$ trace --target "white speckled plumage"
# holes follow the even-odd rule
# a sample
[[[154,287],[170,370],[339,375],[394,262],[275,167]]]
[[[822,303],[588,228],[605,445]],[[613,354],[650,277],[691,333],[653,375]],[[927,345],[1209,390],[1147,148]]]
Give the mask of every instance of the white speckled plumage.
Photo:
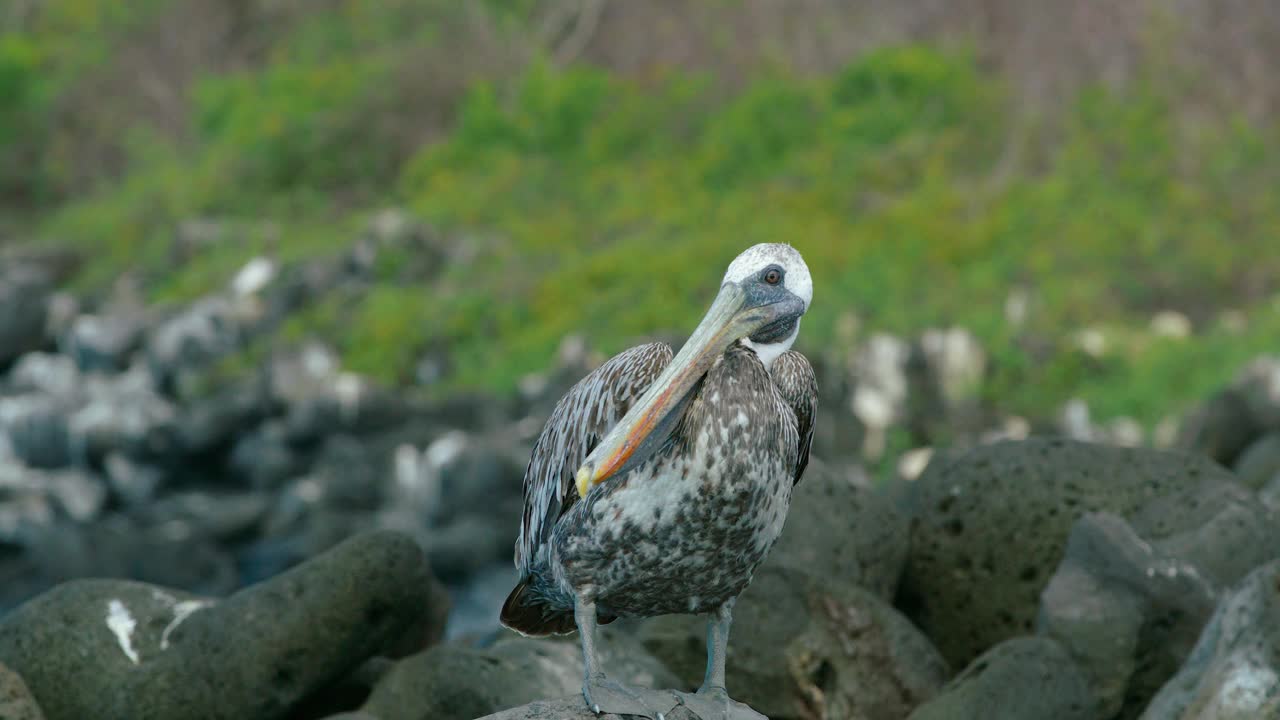
[[[659,718],[673,706],[674,698],[616,685],[599,672],[594,643],[594,625],[618,617],[644,617],[672,613],[708,614],[708,671],[698,694],[682,696],[681,702],[717,713],[730,707],[724,687],[724,657],[733,604],[782,532],[793,488],[807,467],[817,400],[816,380],[808,360],[791,349],[813,292],[810,274],[798,252],[786,245],[768,244],[750,248],[730,264],[715,302],[678,356],[665,344],[644,345],[622,352],[580,381],[558,403],[536,443],[525,476],[525,506],[514,559],[522,577],[504,605],[501,619],[506,626],[531,636],[581,631],[585,664],[584,699],[594,710]]]
[[[674,612],[708,612],[740,593],[780,533],[789,505],[791,486],[798,481],[808,460],[817,392],[813,369],[803,355],[789,349],[799,331],[795,330],[779,342],[757,343],[742,337],[716,361],[691,400],[671,440],[648,460],[592,489],[584,501],[579,501],[572,473],[672,361],[672,348],[660,343],[638,346],[615,356],[575,385],[558,403],[534,447],[525,478],[525,506],[514,558],[533,602],[540,603],[547,617],[559,616],[558,631],[570,631],[575,593],[598,603],[602,615],[653,615]],[[731,263],[723,282],[741,282],[771,263],[785,268],[785,287],[807,303],[812,297],[812,283],[803,260],[791,246],[772,244],[753,247]]]
[[[629,349],[612,358],[580,381],[558,402],[534,447],[524,480],[524,512],[515,552],[515,564],[522,574],[529,574],[540,552],[545,552],[545,544],[555,523],[577,498],[572,475],[596,443],[627,411],[673,358],[672,348],[664,343],[651,343]]]

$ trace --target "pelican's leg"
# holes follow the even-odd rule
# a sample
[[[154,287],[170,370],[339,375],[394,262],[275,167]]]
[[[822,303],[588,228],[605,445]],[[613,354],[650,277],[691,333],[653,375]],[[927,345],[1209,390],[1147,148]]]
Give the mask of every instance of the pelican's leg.
[[[731,599],[720,607],[708,620],[707,629],[707,663],[703,683],[698,692],[702,694],[722,694],[727,698],[725,683],[725,668],[728,638],[732,620],[732,609],[736,599]]]
[[[725,670],[727,647],[735,599],[730,599],[708,618],[707,629],[707,663],[703,683],[696,693],[677,693],[682,703],[686,705],[702,720],[768,720],[747,706],[732,700],[727,692],[725,684]]]
[[[594,603],[584,602],[579,598],[575,603],[575,619],[582,642],[584,665],[583,696],[589,709],[598,714],[636,715],[656,720],[664,720],[665,714],[678,704],[674,693],[626,686],[608,679],[600,668],[595,646],[596,608]]]

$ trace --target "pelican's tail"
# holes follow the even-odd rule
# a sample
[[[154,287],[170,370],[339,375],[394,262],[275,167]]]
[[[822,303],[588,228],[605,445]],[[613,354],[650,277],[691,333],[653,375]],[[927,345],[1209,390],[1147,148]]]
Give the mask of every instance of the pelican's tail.
[[[536,576],[525,576],[510,593],[501,610],[500,620],[503,625],[523,635],[537,637],[572,633],[576,628],[575,619],[572,610],[566,610],[562,604],[554,602],[530,584],[537,581]]]

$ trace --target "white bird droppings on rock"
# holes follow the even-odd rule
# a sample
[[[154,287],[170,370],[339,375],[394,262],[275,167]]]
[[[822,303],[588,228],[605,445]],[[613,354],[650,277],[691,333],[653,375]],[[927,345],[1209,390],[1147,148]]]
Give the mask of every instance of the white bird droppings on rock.
[[[898,473],[903,479],[914,480],[920,476],[928,465],[933,455],[933,447],[920,447],[905,452],[900,458],[898,464]]]
[[[1176,311],[1161,311],[1153,316],[1150,325],[1151,331],[1158,336],[1180,339],[1188,338],[1192,333],[1192,325],[1190,319],[1185,315]]]
[[[425,451],[425,460],[430,468],[437,471],[457,459],[467,447],[468,437],[465,432],[455,430],[446,433],[431,443]]]
[[[334,388],[343,416],[349,420],[355,417],[363,392],[363,382],[358,375],[348,372],[343,372],[338,376]]]
[[[1078,331],[1075,335],[1075,340],[1078,347],[1086,353],[1094,357],[1101,357],[1107,352],[1107,340],[1105,335],[1099,330],[1095,328],[1085,328]]]
[[[174,630],[192,614],[197,611],[210,606],[212,603],[208,601],[203,601],[195,600],[179,602],[173,608],[174,616],[173,620],[168,624],[162,632],[160,644],[160,650],[167,650],[169,646],[169,637],[172,631]]]
[[[256,294],[268,285],[276,275],[276,264],[265,257],[257,257],[247,263],[237,274],[233,280],[232,287],[236,295],[243,297]]]
[[[137,625],[135,620],[121,601],[113,598],[108,604],[108,612],[106,618],[107,626],[116,637],[123,652],[135,666],[139,663],[139,657],[132,645],[132,635]]]

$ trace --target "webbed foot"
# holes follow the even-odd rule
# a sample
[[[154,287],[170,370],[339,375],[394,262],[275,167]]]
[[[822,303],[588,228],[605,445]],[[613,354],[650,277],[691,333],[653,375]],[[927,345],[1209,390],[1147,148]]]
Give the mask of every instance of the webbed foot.
[[[601,673],[589,678],[583,688],[583,695],[588,708],[598,715],[603,714],[634,715],[656,720],[665,720],[665,716],[680,703],[673,692],[624,685],[609,679]]]
[[[755,711],[745,704],[732,700],[724,687],[704,686],[695,693],[675,692],[681,704],[685,705],[702,720],[769,720],[765,716]]]

